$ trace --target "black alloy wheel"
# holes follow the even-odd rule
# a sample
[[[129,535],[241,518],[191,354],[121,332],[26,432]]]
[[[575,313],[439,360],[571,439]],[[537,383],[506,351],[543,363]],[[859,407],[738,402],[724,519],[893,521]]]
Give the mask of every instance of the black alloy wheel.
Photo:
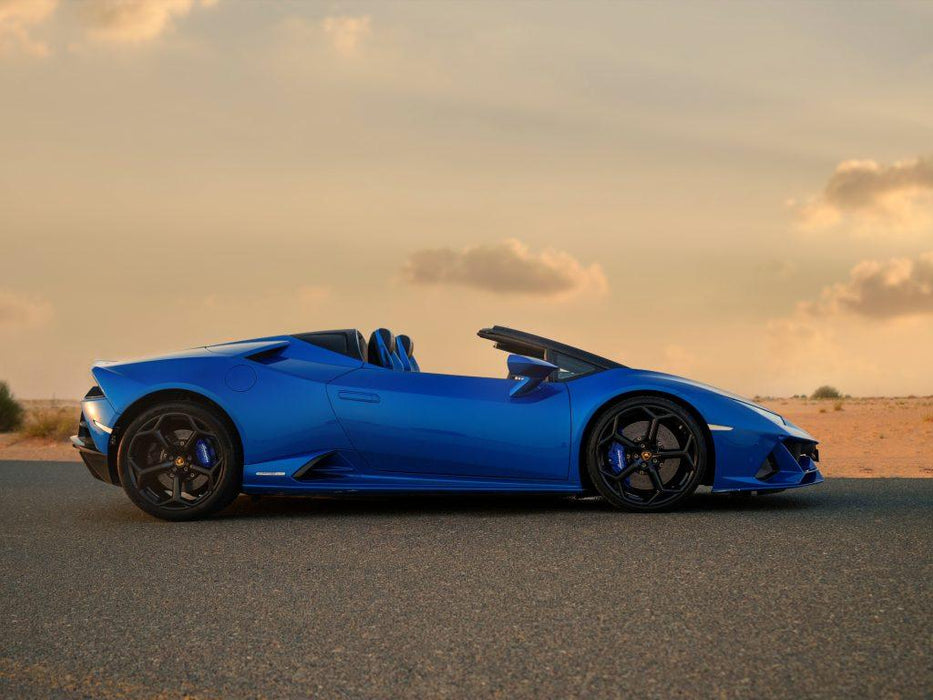
[[[120,441],[117,456],[122,485],[130,498],[138,507],[159,518],[170,520],[189,520],[209,515],[227,506],[239,492],[242,476],[242,463],[228,422],[207,407],[196,403],[183,401],[158,405],[144,412],[132,422]]]
[[[617,507],[637,511],[653,511],[670,509],[692,494],[701,480],[706,466],[707,448],[701,428],[691,414],[678,404],[662,397],[638,396],[618,402],[602,415],[590,433],[586,454],[588,474],[599,493]]]

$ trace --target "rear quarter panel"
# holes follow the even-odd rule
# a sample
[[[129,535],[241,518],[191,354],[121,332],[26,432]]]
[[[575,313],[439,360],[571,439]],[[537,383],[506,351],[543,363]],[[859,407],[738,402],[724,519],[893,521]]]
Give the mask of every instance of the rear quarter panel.
[[[359,366],[361,362],[294,340],[277,357],[259,363],[242,356],[203,348],[159,359],[106,365],[95,367],[93,372],[112,407],[115,422],[135,403],[156,392],[167,390],[185,390],[201,395],[217,404],[228,414],[240,435],[246,464],[271,460],[320,449],[351,449],[345,435],[337,422],[326,393],[326,382]]]

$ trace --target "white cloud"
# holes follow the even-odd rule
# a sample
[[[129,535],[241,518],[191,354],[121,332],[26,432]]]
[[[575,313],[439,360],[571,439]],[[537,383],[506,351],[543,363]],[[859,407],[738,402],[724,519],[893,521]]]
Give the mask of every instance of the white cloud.
[[[852,268],[846,281],[826,286],[817,300],[800,303],[789,316],[771,320],[767,325],[765,354],[768,359],[767,374],[774,378],[776,385],[808,393],[819,384],[830,383],[847,392],[877,394],[895,390],[907,393],[927,393],[931,390],[930,355],[933,344],[933,326],[928,318],[933,312],[933,251],[911,258],[862,261]]]
[[[410,256],[402,271],[403,279],[412,284],[423,285],[448,285],[469,287],[504,295],[535,295],[557,297],[568,296],[586,292],[604,294],[608,289],[608,282],[600,264],[585,266],[568,253],[548,248],[540,253],[532,253],[524,243],[512,238],[498,243],[465,248],[458,250],[447,248],[428,249],[417,251]]]
[[[884,319],[902,316],[933,313],[933,250],[919,255],[916,259],[906,258],[894,258],[884,261],[870,260],[862,261],[852,268],[848,280],[825,288],[817,302],[803,303],[799,309],[803,312],[821,316],[845,313],[877,319]]]
[[[804,202],[790,201],[789,205],[796,211],[801,229],[808,231],[821,231],[844,228],[860,234],[918,233],[933,234],[933,155],[897,162],[892,165],[882,165],[872,160],[850,160],[840,163],[820,194]]]
[[[322,22],[322,27],[329,36],[335,49],[344,56],[351,56],[357,53],[363,41],[372,34],[371,17],[367,16],[333,16],[325,18]]]
[[[51,318],[53,314],[52,306],[44,300],[24,297],[13,293],[0,291],[0,330],[20,330],[38,327],[46,324]]]
[[[198,3],[193,0],[86,0],[81,6],[83,20],[91,36],[100,40],[115,43],[138,43],[153,40],[172,27],[174,20],[188,14],[196,4],[205,7],[216,5],[216,0],[202,0]]]
[[[55,11],[57,0],[0,0],[0,55],[6,54],[21,53],[37,57],[44,57],[50,54],[51,50],[47,43],[35,38],[32,33],[35,27],[45,22]]]

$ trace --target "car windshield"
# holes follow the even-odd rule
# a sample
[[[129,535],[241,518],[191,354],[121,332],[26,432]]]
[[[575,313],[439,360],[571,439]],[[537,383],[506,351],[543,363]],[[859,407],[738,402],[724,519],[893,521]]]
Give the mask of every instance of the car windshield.
[[[595,366],[583,360],[572,357],[562,352],[550,350],[547,354],[547,360],[558,367],[556,380],[559,381],[589,374],[598,370]]]

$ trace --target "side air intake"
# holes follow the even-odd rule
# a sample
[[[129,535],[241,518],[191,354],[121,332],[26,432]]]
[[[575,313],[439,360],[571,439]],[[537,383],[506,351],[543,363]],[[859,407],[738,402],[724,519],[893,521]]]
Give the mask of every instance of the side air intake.
[[[332,450],[320,453],[312,458],[292,474],[292,478],[304,482],[322,479],[332,479],[350,475],[354,470],[350,463],[336,451]]]

